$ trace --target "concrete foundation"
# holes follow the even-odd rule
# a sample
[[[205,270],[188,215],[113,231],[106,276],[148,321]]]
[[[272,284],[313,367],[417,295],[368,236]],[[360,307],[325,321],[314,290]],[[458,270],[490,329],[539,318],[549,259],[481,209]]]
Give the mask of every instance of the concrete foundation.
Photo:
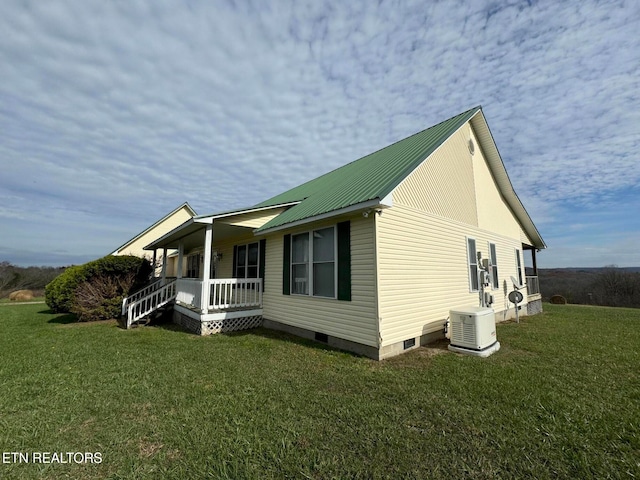
[[[317,341],[335,348],[377,360],[381,360],[395,356],[435,342],[445,338],[444,329],[426,333],[418,337],[408,338],[399,342],[381,347],[367,345],[343,339],[329,335],[321,335],[323,341],[319,341],[316,336],[316,332],[264,318],[260,315],[246,315],[241,317],[220,319],[194,318],[198,314],[177,308],[173,313],[173,322],[198,335],[206,335],[247,329],[261,326],[271,329],[286,332],[302,338]],[[527,304],[520,305],[519,310],[520,316],[534,315],[542,311],[542,298],[534,299]],[[515,318],[515,307],[506,311],[496,312],[496,322],[499,323],[503,321]],[[414,344],[411,346],[406,346],[409,342]]]
[[[410,347],[405,349],[403,341],[388,345],[381,348],[371,346],[327,335],[327,342],[318,342],[376,360],[380,360],[401,354],[444,338],[444,331],[439,331],[426,334],[419,337],[415,337],[415,346]],[[262,327],[285,332],[304,338],[316,341],[316,332],[298,327],[285,324],[264,318]]]

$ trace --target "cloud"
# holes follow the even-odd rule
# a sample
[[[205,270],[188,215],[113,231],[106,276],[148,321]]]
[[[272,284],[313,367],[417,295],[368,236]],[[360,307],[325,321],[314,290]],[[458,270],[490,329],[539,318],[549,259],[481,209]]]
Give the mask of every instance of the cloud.
[[[202,213],[248,206],[376,150],[481,103],[513,184],[545,238],[563,226],[558,207],[584,208],[595,201],[615,202],[616,193],[640,185],[640,170],[636,169],[640,118],[640,51],[636,34],[640,5],[615,2],[548,3],[416,2],[271,2],[255,5],[250,2],[79,2],[4,2],[0,5],[0,31],[4,32],[0,53],[0,158],[2,162],[0,220],[17,221],[25,210],[34,216],[55,218],[63,229],[69,219],[85,219],[84,241],[120,245],[122,231],[96,231],[101,221],[130,230],[130,237],[186,200]]]

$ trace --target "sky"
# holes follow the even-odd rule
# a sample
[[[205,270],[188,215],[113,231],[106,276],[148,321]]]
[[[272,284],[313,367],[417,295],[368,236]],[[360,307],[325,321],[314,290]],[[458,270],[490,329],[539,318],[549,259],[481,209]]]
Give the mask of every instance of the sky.
[[[106,255],[187,200],[200,215],[247,207],[480,104],[514,188],[548,246],[538,257],[538,267],[640,266],[640,2],[634,1],[348,1],[56,1],[1,1],[0,13],[0,259],[19,265],[76,265]]]

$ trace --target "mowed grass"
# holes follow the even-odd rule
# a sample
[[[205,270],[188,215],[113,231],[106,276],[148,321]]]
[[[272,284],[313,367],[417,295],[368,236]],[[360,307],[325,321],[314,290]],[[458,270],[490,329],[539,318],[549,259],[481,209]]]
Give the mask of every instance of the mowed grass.
[[[17,304],[26,303],[24,302],[25,301],[17,302],[11,300],[7,297],[3,298],[0,298],[0,304]],[[32,299],[25,302],[45,302],[45,297],[35,297]]]
[[[444,344],[380,362],[325,348],[321,345],[263,329],[200,338],[171,327],[146,327],[125,331],[112,322],[76,324],[70,316],[49,314],[43,305],[18,305],[0,309],[0,452],[101,452],[101,464],[26,464],[0,463],[0,478],[195,478],[272,479],[532,478],[640,478],[640,310],[545,305],[545,314],[497,326],[502,349],[486,360],[447,352]]]

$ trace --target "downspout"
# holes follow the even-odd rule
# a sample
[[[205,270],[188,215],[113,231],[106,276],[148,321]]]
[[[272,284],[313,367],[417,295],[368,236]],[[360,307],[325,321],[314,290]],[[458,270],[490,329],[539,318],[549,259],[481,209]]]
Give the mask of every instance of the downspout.
[[[373,231],[374,249],[374,280],[375,302],[375,311],[376,333],[378,352],[378,357],[382,346],[381,327],[380,307],[379,272],[379,252],[378,229],[378,215],[374,213],[373,224],[374,233]]]

